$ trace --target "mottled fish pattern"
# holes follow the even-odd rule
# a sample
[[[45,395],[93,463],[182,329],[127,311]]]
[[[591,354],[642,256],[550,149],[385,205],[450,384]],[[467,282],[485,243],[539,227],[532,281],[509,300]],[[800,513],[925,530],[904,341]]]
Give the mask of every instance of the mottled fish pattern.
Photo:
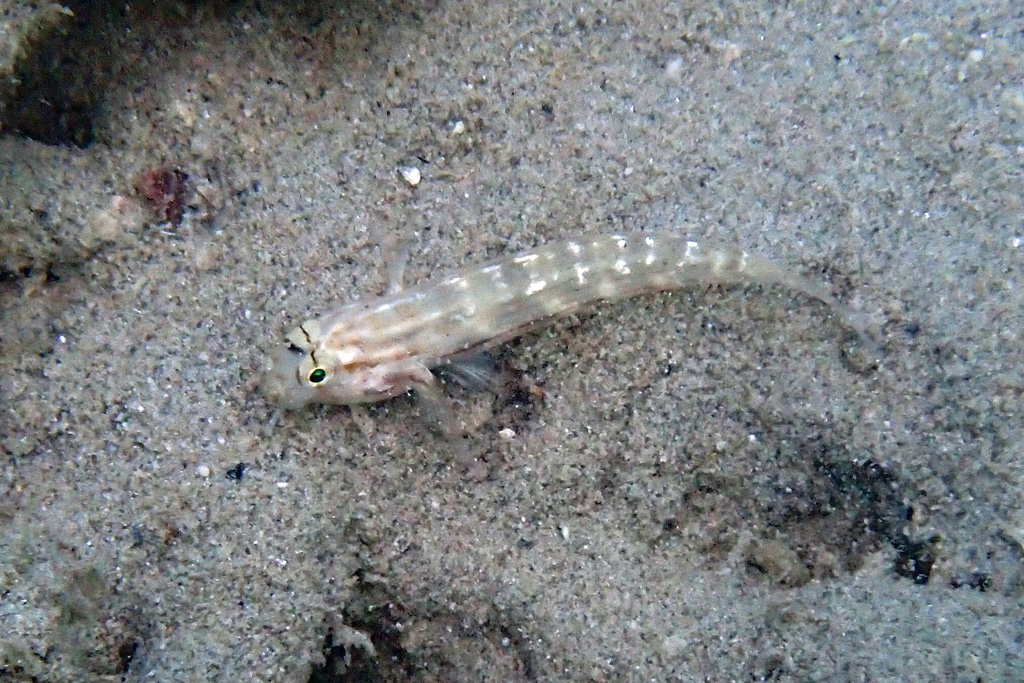
[[[845,313],[824,284],[806,279],[779,264],[736,248],[705,247],[684,238],[639,234],[596,236],[545,245],[510,258],[469,269],[462,273],[370,300],[355,301],[320,319],[308,321],[288,333],[261,385],[267,398],[287,409],[296,409],[311,403],[352,404],[381,401],[412,390],[429,391],[435,381],[431,369],[475,350],[490,348],[597,301],[621,299],[658,291],[714,284],[778,284],[825,302],[846,318]]]

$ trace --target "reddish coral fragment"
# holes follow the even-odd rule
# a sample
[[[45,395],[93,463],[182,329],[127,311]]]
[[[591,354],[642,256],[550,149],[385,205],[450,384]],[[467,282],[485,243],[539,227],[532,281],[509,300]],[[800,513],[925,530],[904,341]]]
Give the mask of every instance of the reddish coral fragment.
[[[161,167],[141,173],[136,182],[136,189],[161,221],[170,222],[174,227],[179,224],[183,216],[186,203],[186,195],[188,175],[179,169],[167,167]]]

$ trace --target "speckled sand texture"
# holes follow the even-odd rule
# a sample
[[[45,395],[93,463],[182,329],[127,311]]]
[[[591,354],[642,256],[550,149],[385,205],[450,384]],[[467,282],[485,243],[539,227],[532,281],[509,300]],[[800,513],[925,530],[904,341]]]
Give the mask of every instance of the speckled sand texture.
[[[159,3],[79,3],[73,21],[25,44],[0,149],[0,681],[785,681],[1015,681],[1024,669],[1024,429],[1022,425],[1024,289],[1024,7],[1018,2],[516,2]],[[364,413],[321,407],[279,417],[254,389],[267,351],[300,320],[384,287],[400,245],[411,245],[407,282],[579,233],[641,230],[742,245],[830,283],[839,298],[867,321],[882,348],[876,360],[820,304],[774,288],[679,292],[600,307],[506,346],[499,355],[505,386],[493,393],[448,389],[467,439],[451,442],[428,430],[415,401],[404,397]],[[400,170],[415,167],[422,179],[412,188]]]

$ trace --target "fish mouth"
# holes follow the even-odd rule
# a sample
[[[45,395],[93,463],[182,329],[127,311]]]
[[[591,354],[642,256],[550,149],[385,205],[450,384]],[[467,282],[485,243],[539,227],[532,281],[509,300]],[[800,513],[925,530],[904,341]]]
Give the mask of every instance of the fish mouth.
[[[266,359],[263,369],[258,381],[260,393],[270,402],[276,405],[280,405],[284,402],[285,390],[284,384],[287,378],[285,377],[278,359],[272,355]],[[280,356],[280,352],[276,355]]]
[[[259,384],[259,390],[268,402],[282,409],[291,411],[299,409],[310,403],[311,395],[295,384],[295,378],[288,373],[289,368],[282,368],[276,365],[262,374]]]

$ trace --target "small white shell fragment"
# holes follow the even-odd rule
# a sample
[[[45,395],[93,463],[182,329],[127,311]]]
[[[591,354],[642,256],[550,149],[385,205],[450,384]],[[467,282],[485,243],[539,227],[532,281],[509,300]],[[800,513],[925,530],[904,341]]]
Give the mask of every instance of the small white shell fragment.
[[[737,44],[729,42],[720,42],[714,46],[718,49],[725,64],[729,65],[733,62],[741,57],[743,52],[743,48]]]
[[[568,525],[559,525],[559,530],[563,540],[568,541],[570,537],[570,531]]]
[[[174,100],[171,104],[170,109],[177,114],[186,127],[193,128],[197,121],[197,116],[193,106],[180,100]]]
[[[915,32],[901,39],[900,46],[904,48],[907,44],[924,42],[928,40],[932,37],[928,33],[920,32]]]
[[[405,181],[411,186],[415,187],[421,182],[421,172],[417,167],[401,167],[400,172]]]
[[[670,79],[677,80],[681,78],[684,61],[682,57],[675,57],[667,62],[665,69],[665,74]]]
[[[205,478],[209,477],[211,471],[209,467],[205,465],[200,465],[196,467],[196,472],[198,476]]]
[[[510,441],[515,438],[516,434],[515,430],[507,427],[502,429],[498,432],[498,437],[506,441]]]
[[[453,123],[452,128],[452,135],[460,135],[466,132],[466,128],[465,124],[462,120],[458,120]]]
[[[1000,104],[1005,105],[1007,109],[1011,108],[1016,109],[1018,113],[1024,113],[1024,88],[1020,87],[1006,88],[999,97]],[[1007,115],[1014,116],[1013,112],[1007,112]]]

